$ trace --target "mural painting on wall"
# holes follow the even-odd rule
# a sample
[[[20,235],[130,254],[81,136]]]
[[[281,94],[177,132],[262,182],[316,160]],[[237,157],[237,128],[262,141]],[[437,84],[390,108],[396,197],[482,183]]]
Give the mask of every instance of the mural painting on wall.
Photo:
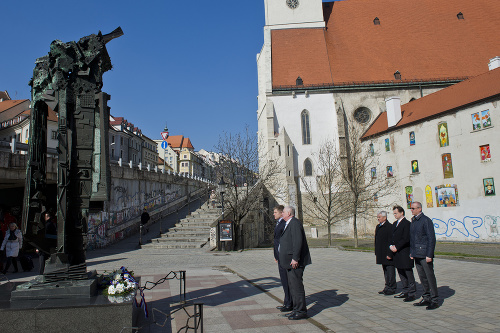
[[[471,115],[472,119],[472,124],[474,132],[476,130],[482,129],[481,128],[481,120],[480,113],[478,112]]]
[[[411,205],[411,204],[413,201],[413,187],[411,186],[406,186],[405,188],[406,196],[407,208],[410,209]]]
[[[413,173],[419,173],[419,169],[418,160],[415,160],[411,161],[412,174]]]
[[[453,171],[451,155],[450,153],[445,153],[447,154],[442,154],[442,163],[444,178],[453,178]]]
[[[409,134],[410,146],[416,145],[415,144],[415,132],[413,131],[412,130]]]
[[[386,152],[389,152],[391,150],[390,147],[390,142],[389,138],[386,138],[385,141],[385,148]]]
[[[372,143],[370,143],[369,148],[370,156],[374,156],[375,152],[374,151],[374,144]]]
[[[435,188],[436,193],[437,207],[453,207],[458,205],[458,192],[457,185],[440,185]]]
[[[489,110],[485,110],[481,112],[481,119],[483,128],[485,128],[491,126],[491,120]]]
[[[449,146],[449,140],[447,123],[445,122],[443,123],[438,124],[439,139],[440,143],[440,147],[444,147]]]
[[[487,162],[491,160],[491,155],[490,148],[489,144],[487,145],[480,146],[480,151],[481,161],[483,162]]]
[[[494,196],[495,194],[494,179],[492,178],[485,178],[484,180],[483,178],[483,183],[485,196]]]
[[[387,177],[393,177],[393,171],[392,166],[387,166]]]
[[[372,179],[376,178],[376,168],[374,167],[372,168],[371,169],[371,177]]]
[[[92,249],[99,248],[103,247],[107,245],[108,241],[106,237],[107,223],[107,213],[102,212],[89,213],[88,224],[88,242],[87,249]]]
[[[433,208],[433,196],[431,187],[428,184],[425,189],[425,193],[426,199],[427,208]]]

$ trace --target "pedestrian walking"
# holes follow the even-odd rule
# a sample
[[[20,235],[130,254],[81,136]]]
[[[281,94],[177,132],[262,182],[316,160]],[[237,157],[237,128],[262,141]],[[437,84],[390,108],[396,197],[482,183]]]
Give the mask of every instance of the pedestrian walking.
[[[9,229],[6,233],[4,239],[0,248],[0,252],[5,250],[7,259],[5,267],[2,272],[5,275],[10,267],[11,262],[14,268],[14,273],[18,273],[17,258],[19,254],[19,251],[22,247],[22,233],[17,227],[16,223],[9,223]]]
[[[145,209],[144,207],[143,212],[141,215],[141,223],[144,227],[147,224],[150,219],[150,215],[148,213],[146,207]],[[150,230],[146,229],[146,233],[147,232]]]

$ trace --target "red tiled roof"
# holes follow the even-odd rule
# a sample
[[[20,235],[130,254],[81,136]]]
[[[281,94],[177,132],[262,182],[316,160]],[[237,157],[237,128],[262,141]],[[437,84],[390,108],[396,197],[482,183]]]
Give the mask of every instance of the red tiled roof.
[[[182,146],[182,148],[194,149],[194,148],[189,138],[185,138],[183,141]]]
[[[410,125],[415,124],[448,112],[476,103],[495,96],[500,96],[500,68],[499,68],[461,82],[401,106],[402,112],[402,118],[397,125],[389,129],[387,122],[387,112],[382,112],[362,136],[363,140]]]
[[[9,100],[11,99],[7,91],[0,91],[0,99],[3,99],[5,102],[5,100]]]
[[[184,138],[183,135],[177,135],[175,136],[169,136],[166,141],[167,141],[169,145],[173,148],[180,148],[182,147],[182,143]]]
[[[6,121],[11,119],[23,113],[24,111],[29,110],[30,101],[26,99],[24,100],[5,100],[0,103],[0,122]]]
[[[272,30],[272,65],[273,87],[284,85],[295,85],[296,78],[300,76],[306,85],[338,84],[348,82],[385,81],[394,80],[394,73],[399,70],[403,80],[431,80],[435,78],[448,78],[478,75],[486,70],[489,59],[500,55],[500,46],[497,33],[500,29],[500,1],[494,0],[473,1],[467,0],[420,0],[416,1],[400,0],[347,0],[322,4],[327,28]],[[456,17],[459,12],[463,13],[464,19],[460,20]],[[380,25],[374,25],[373,20],[379,17]]]

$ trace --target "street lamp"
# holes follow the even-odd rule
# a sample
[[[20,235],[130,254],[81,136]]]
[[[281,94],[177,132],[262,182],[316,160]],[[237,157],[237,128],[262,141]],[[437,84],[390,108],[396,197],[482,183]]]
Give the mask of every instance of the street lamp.
[[[226,185],[227,185],[224,181],[222,176],[221,179],[218,185],[218,191],[221,195],[221,200],[222,212],[222,216],[224,219],[224,207],[223,196],[226,190]]]

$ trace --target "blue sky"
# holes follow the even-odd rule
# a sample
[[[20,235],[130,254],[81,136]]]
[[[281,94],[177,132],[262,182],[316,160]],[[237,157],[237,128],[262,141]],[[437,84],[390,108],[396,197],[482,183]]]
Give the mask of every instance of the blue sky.
[[[105,74],[103,90],[112,96],[109,105],[114,116],[122,116],[142,129],[143,133],[154,139],[160,139],[160,134],[167,121],[171,136],[181,134],[190,138],[196,150],[203,148],[209,150],[217,143],[219,134],[223,130],[234,132],[242,131],[247,123],[256,132],[257,83],[256,55],[263,45],[264,0],[164,1],[58,1],[31,1],[7,1],[2,4],[0,68],[0,90],[7,90],[12,99],[30,99],[30,89],[28,83],[32,75],[35,59],[48,53],[50,43],[56,39],[68,42],[99,31],[107,34],[120,25],[125,35],[110,42],[107,46],[114,68]]]

